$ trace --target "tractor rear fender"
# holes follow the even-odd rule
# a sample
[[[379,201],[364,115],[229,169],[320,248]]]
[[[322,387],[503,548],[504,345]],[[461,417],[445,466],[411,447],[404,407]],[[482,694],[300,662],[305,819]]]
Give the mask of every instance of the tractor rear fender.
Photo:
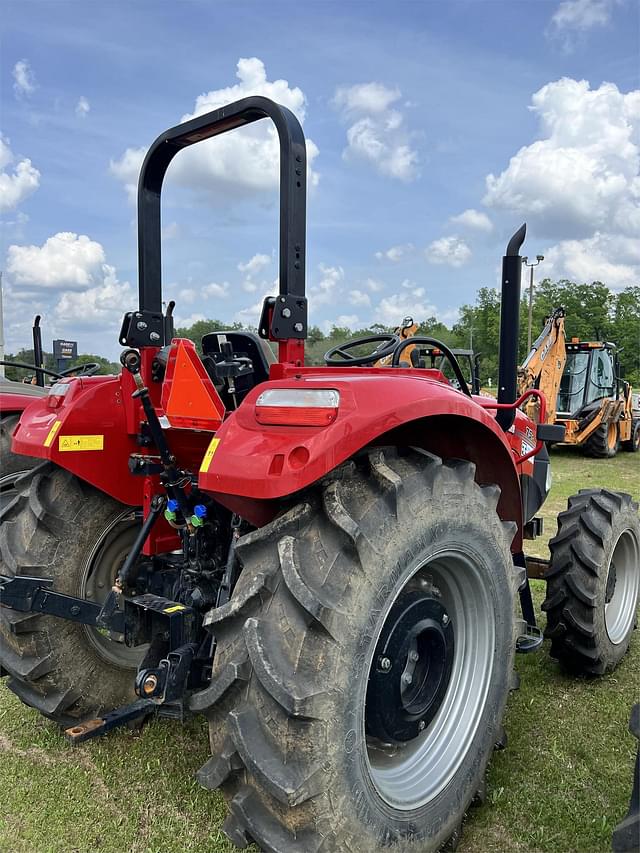
[[[506,437],[492,415],[471,398],[437,380],[398,371],[354,372],[343,370],[313,372],[302,369],[297,380],[288,379],[261,384],[248,395],[241,406],[221,426],[211,444],[200,469],[198,487],[213,494],[219,502],[259,526],[269,521],[282,506],[282,501],[317,481],[362,449],[372,445],[416,446],[445,457],[466,459],[475,463],[478,483],[498,484],[502,492],[498,508],[501,518],[516,522],[520,531],[522,523],[519,481],[513,453]],[[326,426],[271,425],[257,422],[256,401],[264,389],[301,389],[332,389],[339,392],[340,398],[335,420]]]

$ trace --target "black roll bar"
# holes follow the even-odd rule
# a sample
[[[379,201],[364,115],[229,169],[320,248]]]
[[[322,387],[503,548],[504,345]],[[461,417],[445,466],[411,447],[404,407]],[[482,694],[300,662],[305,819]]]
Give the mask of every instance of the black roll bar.
[[[296,117],[290,110],[262,96],[252,96],[192,119],[162,133],[152,144],[144,160],[139,177],[138,192],[139,314],[134,318],[139,321],[126,327],[140,327],[140,315],[162,315],[161,256],[161,191],[166,170],[176,154],[186,147],[264,118],[271,118],[277,130],[280,148],[280,223],[279,258],[280,306],[285,309],[290,300],[297,310],[284,313],[304,325],[304,336],[298,327],[296,333],[278,335],[282,337],[306,337],[305,263],[306,207],[306,149],[304,133]],[[156,332],[146,344],[157,346],[164,335],[161,323],[151,322],[146,326]]]

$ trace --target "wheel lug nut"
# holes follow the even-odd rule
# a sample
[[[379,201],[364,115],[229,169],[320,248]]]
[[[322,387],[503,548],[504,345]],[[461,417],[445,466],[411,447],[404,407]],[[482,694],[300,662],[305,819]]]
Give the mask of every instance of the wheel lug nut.
[[[391,662],[389,658],[385,657],[381,657],[379,660],[379,667],[384,671],[389,671],[391,667]]]
[[[409,685],[411,684],[413,679],[412,678],[411,674],[407,673],[403,673],[402,680],[405,684]]]
[[[419,660],[419,654],[415,651],[411,651],[409,654],[409,660],[415,663]]]
[[[444,613],[442,617],[442,623],[444,626],[448,625],[449,621],[450,621],[449,617],[447,613]]]
[[[426,724],[424,720],[420,720],[418,726],[419,730],[422,731],[426,728]]]

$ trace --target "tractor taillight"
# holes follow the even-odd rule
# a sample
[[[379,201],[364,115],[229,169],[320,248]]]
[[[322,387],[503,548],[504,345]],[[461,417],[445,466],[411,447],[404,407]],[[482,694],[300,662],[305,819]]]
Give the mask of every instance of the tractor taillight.
[[[332,389],[285,389],[279,388],[266,390],[259,395],[255,407],[256,418],[259,423],[267,425],[326,426],[334,422],[337,416],[340,398],[339,392]]]

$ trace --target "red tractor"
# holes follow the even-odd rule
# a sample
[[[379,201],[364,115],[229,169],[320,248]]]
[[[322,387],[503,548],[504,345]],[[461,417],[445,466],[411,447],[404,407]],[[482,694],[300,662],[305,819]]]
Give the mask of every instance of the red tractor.
[[[516,400],[522,227],[509,243],[503,262],[499,400],[472,395],[453,353],[432,338],[384,335],[348,343],[326,354],[327,367],[304,367],[306,150],[301,126],[290,111],[262,97],[250,97],[170,129],[153,142],[141,169],[138,197],[140,309],[124,315],[121,376],[62,379],[25,410],[13,438],[13,451],[43,460],[17,484],[17,496],[3,509],[1,531],[0,672],[22,700],[64,726],[75,743],[152,713],[177,718],[196,712],[209,719],[211,757],[197,774],[203,786],[222,789],[230,809],[224,831],[241,848],[251,841],[277,853],[426,851],[455,846],[465,811],[483,792],[486,767],[496,745],[504,742],[502,719],[513,678],[513,653],[539,647],[522,543],[541,528],[536,515],[549,490],[550,474],[545,442],[561,440],[563,427],[544,424],[544,400],[536,389]],[[159,196],[167,166],[182,148],[266,117],[274,121],[280,140],[280,292],[265,300],[257,335],[237,331],[204,336],[202,358],[190,341],[173,338],[171,311],[162,316]],[[595,673],[613,668],[629,644],[638,596],[640,524],[630,496],[593,489],[572,498],[552,545],[546,606],[555,654],[574,669]],[[437,347],[449,360],[457,388],[438,369],[400,366],[407,344]],[[518,407],[529,395],[540,398],[541,424],[531,422]],[[278,343],[275,362],[267,339]],[[389,355],[390,366],[372,366]]]

